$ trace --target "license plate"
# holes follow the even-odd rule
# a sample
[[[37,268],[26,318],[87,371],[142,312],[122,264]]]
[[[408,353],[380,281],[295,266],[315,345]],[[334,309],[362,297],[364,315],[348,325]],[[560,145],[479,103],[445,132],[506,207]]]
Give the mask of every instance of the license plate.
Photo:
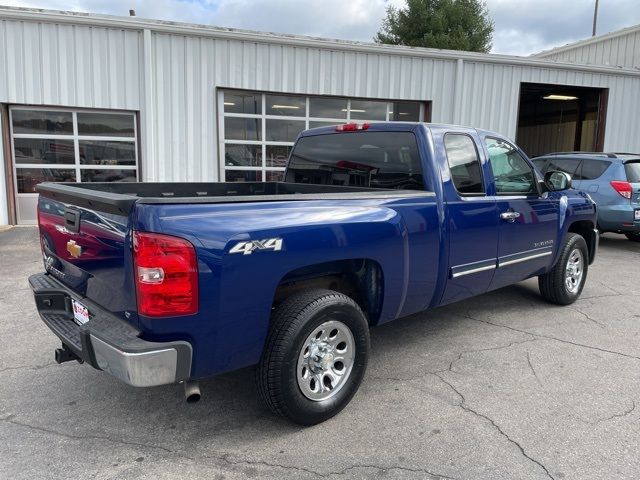
[[[80,303],[72,299],[72,304],[74,317],[74,321],[79,325],[82,325],[86,323],[90,320],[89,313],[88,309]]]
[[[635,210],[634,214],[634,218],[636,221],[640,220],[640,210]]]

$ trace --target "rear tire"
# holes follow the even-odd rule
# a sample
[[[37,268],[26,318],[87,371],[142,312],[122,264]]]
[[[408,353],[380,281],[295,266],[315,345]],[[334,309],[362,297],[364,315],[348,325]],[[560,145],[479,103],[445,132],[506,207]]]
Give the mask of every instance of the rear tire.
[[[369,347],[369,331],[367,319],[358,305],[350,297],[331,290],[314,289],[293,295],[280,304],[273,313],[269,335],[256,374],[258,390],[263,401],[272,411],[302,425],[312,425],[325,421],[340,412],[350,401],[358,389],[366,370]]]
[[[625,236],[630,240],[634,242],[640,242],[640,233],[635,233],[626,233]]]
[[[583,237],[574,233],[568,233],[555,266],[547,273],[538,277],[539,289],[543,298],[549,302],[560,305],[568,305],[574,302],[579,298],[585,283],[588,271],[589,257],[587,245]]]

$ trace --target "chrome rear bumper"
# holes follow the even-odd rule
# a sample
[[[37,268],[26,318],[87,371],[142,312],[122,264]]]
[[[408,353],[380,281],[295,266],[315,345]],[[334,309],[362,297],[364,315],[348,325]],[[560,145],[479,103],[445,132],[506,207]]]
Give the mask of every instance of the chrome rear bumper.
[[[187,341],[153,342],[144,340],[139,337],[140,333],[134,326],[117,317],[86,298],[82,298],[48,274],[42,273],[31,276],[29,280],[40,316],[44,322],[70,351],[80,359],[96,368],[109,373],[127,384],[138,387],[145,387],[176,383],[190,378],[192,355],[192,347]],[[71,299],[79,301],[89,309],[92,318],[83,325],[78,325],[74,322],[71,307]]]

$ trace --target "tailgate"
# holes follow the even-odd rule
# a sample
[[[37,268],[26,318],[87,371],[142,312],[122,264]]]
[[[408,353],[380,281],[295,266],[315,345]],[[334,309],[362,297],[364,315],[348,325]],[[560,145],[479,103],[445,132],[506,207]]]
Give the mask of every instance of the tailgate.
[[[45,267],[48,272],[82,297],[86,297],[92,301],[120,317],[129,321],[135,321],[136,315],[135,287],[132,283],[132,267],[128,218],[125,214],[110,213],[73,204],[72,199],[69,203],[56,200],[40,195],[38,206],[38,220]]]

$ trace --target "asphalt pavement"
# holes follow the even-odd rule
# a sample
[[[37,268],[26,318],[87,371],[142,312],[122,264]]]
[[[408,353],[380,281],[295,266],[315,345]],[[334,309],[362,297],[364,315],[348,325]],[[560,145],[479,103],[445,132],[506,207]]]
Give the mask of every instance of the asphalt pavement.
[[[5,479],[225,479],[248,478],[299,479],[387,478],[392,479],[639,479],[640,475],[640,245],[615,234],[602,236],[599,258],[591,268],[581,299],[568,308],[549,305],[539,297],[535,279],[445,307],[373,328],[370,366],[358,394],[340,415],[315,427],[301,428],[275,416],[259,404],[251,368],[201,382],[202,401],[186,405],[180,385],[136,390],[90,367],[73,362],[57,365],[52,358],[59,341],[38,318],[26,277],[43,269],[35,228],[16,228],[0,233],[0,473]]]

